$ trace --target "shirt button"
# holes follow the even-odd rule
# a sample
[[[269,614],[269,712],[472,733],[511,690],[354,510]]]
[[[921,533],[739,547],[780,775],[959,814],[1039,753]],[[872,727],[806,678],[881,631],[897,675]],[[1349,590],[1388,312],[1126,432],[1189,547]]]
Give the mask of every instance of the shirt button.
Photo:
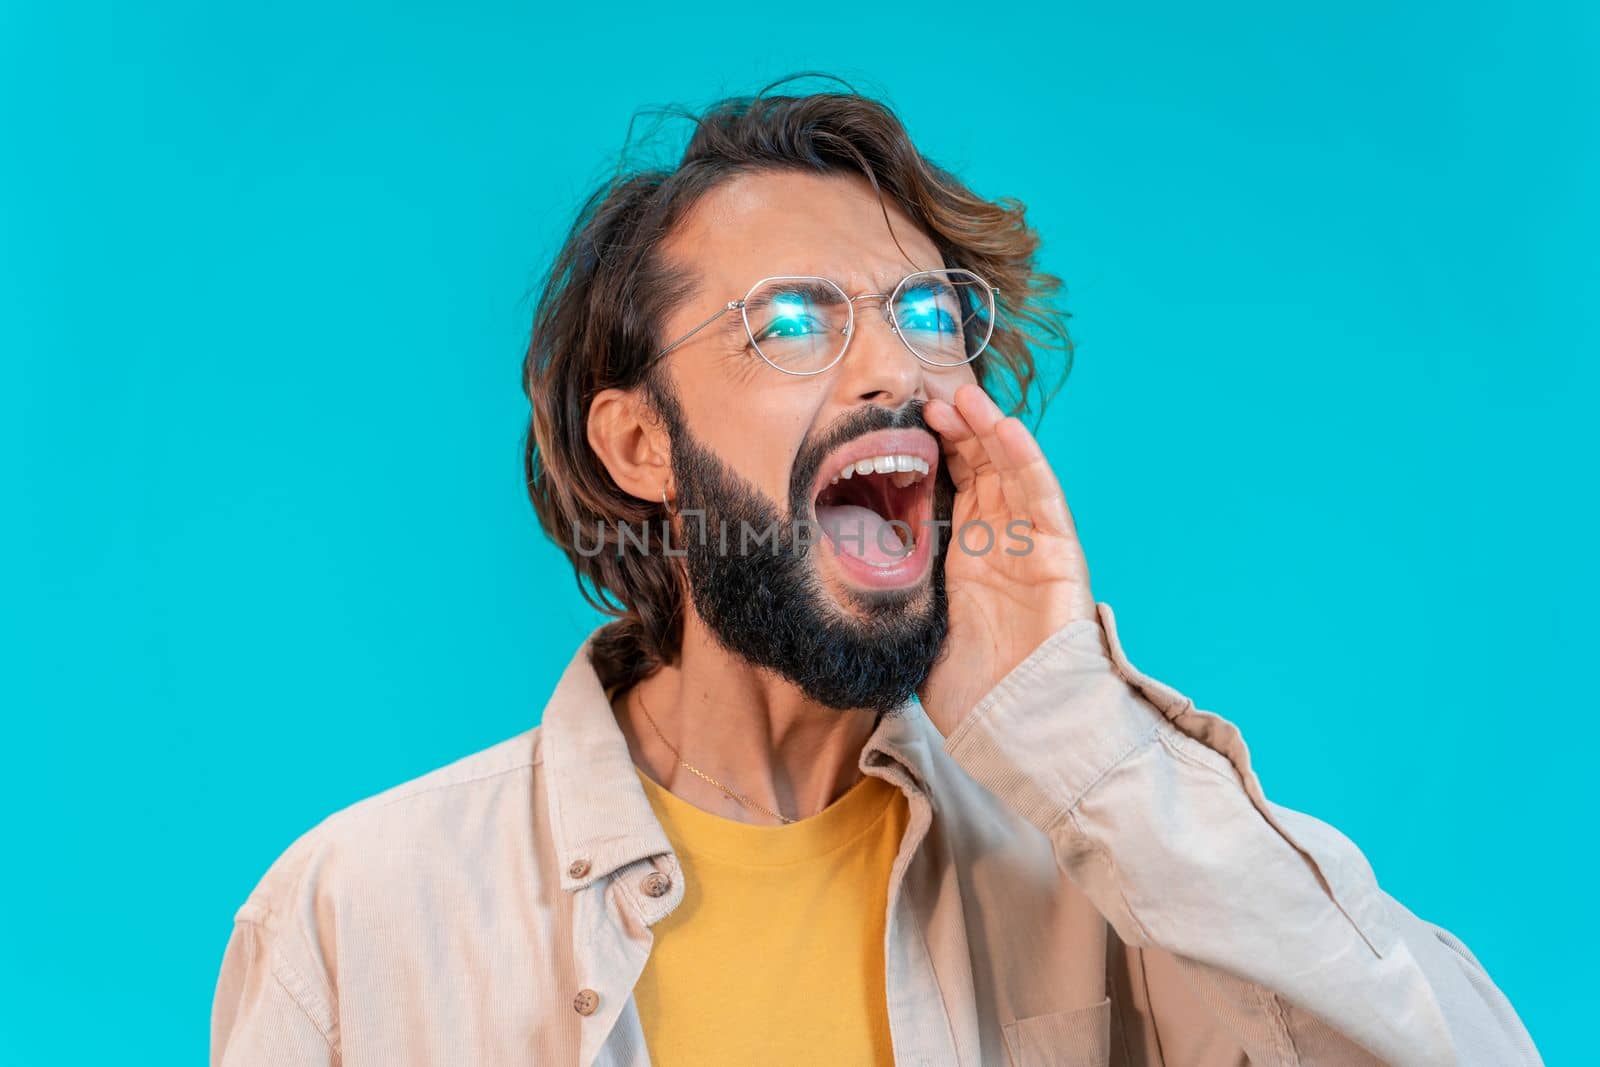
[[[571,878],[577,879],[581,879],[588,873],[591,868],[590,862],[585,859],[579,859],[572,862],[568,869],[568,873]]]
[[[669,891],[671,884],[670,877],[660,872],[653,872],[644,878],[641,884],[643,891],[651,897],[661,897]]]
[[[596,1011],[599,1001],[599,996],[593,989],[585,988],[577,993],[573,1001],[574,1010],[582,1016],[589,1016]]]

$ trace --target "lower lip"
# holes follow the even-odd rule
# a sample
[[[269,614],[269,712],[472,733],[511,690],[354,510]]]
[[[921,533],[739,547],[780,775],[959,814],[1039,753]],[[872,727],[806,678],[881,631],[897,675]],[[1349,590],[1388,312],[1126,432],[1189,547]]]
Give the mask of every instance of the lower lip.
[[[856,584],[874,589],[898,589],[910,586],[921,580],[929,570],[935,531],[932,527],[924,529],[909,553],[889,566],[875,566],[841,549],[825,531],[818,545],[835,563],[848,579]]]

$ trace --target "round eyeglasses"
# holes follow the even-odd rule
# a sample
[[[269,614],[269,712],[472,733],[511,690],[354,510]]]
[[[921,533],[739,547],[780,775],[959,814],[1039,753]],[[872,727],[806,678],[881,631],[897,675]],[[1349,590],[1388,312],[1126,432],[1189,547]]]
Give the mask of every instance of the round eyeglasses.
[[[780,372],[800,376],[823,373],[841,360],[853,335],[855,301],[883,297],[887,294],[871,293],[851,297],[833,280],[815,276],[777,276],[759,279],[742,299],[729,301],[723,308],[650,358],[649,367],[730,311],[739,311],[750,344],[764,361]],[[995,327],[997,289],[969,270],[951,268],[915,272],[902,279],[882,305],[891,330],[917,359],[936,367],[955,367],[972,361],[986,349]]]

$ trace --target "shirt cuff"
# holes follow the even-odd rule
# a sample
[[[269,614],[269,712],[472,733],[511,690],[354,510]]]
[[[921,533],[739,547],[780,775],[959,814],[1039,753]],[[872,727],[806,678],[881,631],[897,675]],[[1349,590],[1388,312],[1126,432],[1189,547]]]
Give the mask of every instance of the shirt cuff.
[[[1097,618],[1075,620],[1051,636],[986,694],[944,742],[945,751],[975,780],[1030,823],[1048,833],[1067,816],[1099,779],[1134,753],[1154,742],[1165,723],[1161,709],[1188,705],[1186,697],[1134,671],[1129,679],[1109,605],[1097,604]]]

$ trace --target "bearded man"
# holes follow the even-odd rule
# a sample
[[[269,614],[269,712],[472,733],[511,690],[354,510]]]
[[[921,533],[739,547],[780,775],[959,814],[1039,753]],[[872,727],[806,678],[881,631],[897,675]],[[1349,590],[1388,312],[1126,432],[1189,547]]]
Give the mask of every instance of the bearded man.
[[[852,92],[729,99],[705,111],[675,167],[619,174],[585,204],[538,303],[523,379],[532,407],[525,475],[542,527],[567,553],[586,595],[614,617],[579,648],[534,729],[334,814],[285,851],[238,912],[214,1002],[212,1063],[225,1065],[1062,1064],[1537,1063],[1539,1057],[1511,1006],[1463,943],[1386,896],[1356,846],[1325,824],[1266,799],[1235,727],[1130,665],[1108,606],[1097,602],[1062,486],[1031,432],[993,399],[1015,406],[1038,387],[1032,352],[1070,349],[1056,280],[1036,268],[1038,241],[1016,202],[989,202],[922,156],[889,108]]]

